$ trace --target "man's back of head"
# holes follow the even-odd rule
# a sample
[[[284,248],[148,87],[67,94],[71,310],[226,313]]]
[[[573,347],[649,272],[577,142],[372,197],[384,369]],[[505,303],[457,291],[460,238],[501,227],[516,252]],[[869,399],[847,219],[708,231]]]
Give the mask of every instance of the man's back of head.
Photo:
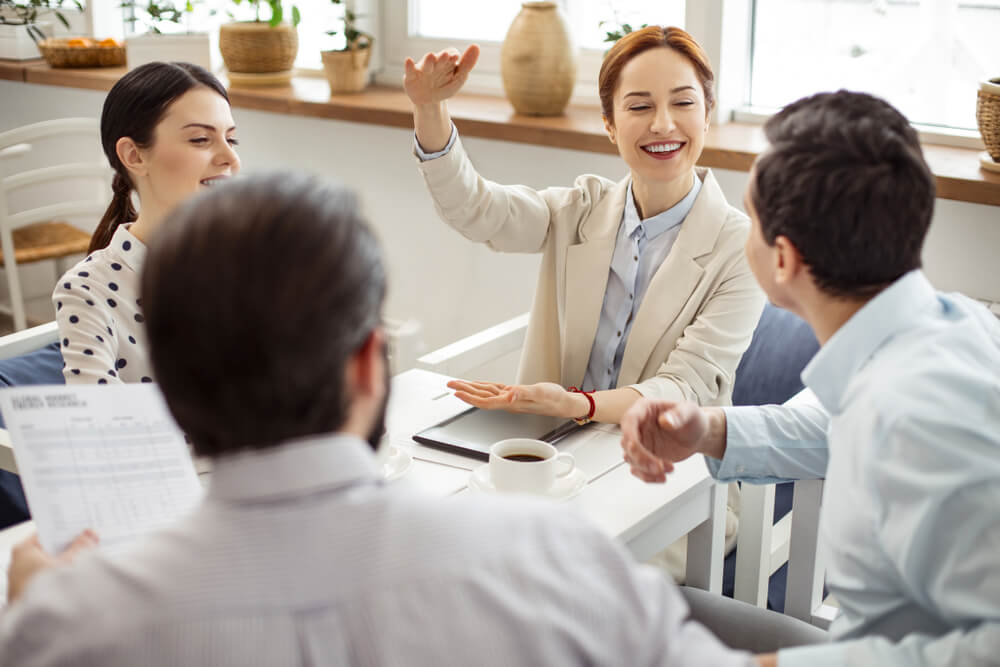
[[[749,191],[764,239],[770,246],[778,236],[786,236],[800,253],[817,286],[829,296],[867,299],[906,273],[920,267],[922,245],[931,220],[935,194],[934,178],[923,158],[917,134],[903,115],[883,100],[867,94],[841,91],[814,95],[787,106],[767,122],[764,130],[771,147],[756,160]]]
[[[238,450],[265,447],[293,438],[339,430],[347,418],[351,401],[345,380],[347,363],[379,324],[387,283],[380,250],[352,192],[298,173],[280,172],[241,178],[195,198],[174,212],[152,243],[143,274],[142,296],[153,367],[169,407],[199,455],[214,456]]]

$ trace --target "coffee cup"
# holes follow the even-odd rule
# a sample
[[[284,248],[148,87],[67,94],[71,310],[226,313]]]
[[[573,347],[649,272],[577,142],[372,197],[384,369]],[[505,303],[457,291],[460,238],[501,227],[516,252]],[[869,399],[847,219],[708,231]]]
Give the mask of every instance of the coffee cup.
[[[575,471],[575,460],[571,454],[558,452],[554,446],[544,441],[525,438],[514,438],[497,442],[490,447],[489,464],[490,477],[495,490],[502,492],[510,492],[544,494],[548,492],[557,480],[565,478]]]

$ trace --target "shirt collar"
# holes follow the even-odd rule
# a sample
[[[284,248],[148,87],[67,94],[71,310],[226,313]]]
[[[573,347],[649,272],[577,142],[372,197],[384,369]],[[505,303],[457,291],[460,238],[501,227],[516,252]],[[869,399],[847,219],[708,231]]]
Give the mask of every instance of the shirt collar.
[[[370,446],[355,436],[343,434],[324,434],[292,440],[266,449],[242,452],[214,459],[210,483],[209,496],[223,500],[240,502],[268,500],[348,486],[361,482],[374,482],[378,480],[376,460]]]
[[[695,175],[693,184],[687,195],[671,208],[657,215],[645,220],[640,220],[632,192],[632,185],[630,181],[627,191],[624,218],[626,236],[630,236],[638,226],[642,225],[647,240],[651,240],[672,228],[682,223],[694,205],[702,184],[700,179]]]
[[[118,226],[108,247],[115,256],[137,273],[141,272],[145,260],[147,249],[145,245],[128,230],[133,223],[127,223]]]
[[[924,311],[937,303],[936,292],[922,272],[916,269],[900,278],[861,308],[823,345],[802,373],[803,382],[812,390],[831,414],[840,414],[843,397],[849,383],[854,376],[885,342],[897,334],[911,327]]]

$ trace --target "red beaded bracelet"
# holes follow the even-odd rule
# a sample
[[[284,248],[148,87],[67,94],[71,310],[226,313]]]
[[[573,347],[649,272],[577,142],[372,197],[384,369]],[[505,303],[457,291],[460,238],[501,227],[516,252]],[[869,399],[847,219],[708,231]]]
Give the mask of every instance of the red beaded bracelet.
[[[589,402],[589,409],[588,413],[585,417],[573,418],[573,421],[579,425],[584,425],[591,422],[594,416],[596,408],[596,404],[593,396],[593,392],[584,391],[574,386],[572,386],[567,390],[573,393],[580,393],[584,395]]]

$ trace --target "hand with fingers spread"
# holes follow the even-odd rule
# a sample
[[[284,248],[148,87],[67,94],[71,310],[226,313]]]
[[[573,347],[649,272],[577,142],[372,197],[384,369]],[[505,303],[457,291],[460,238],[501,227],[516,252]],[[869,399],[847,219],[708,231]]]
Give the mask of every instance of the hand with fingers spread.
[[[722,437],[721,444],[724,449],[724,413],[701,408],[692,402],[676,403],[662,400],[642,399],[634,404],[625,414],[621,421],[622,439],[621,443],[626,461],[630,464],[632,474],[646,482],[665,482],[666,474],[672,471],[674,463],[683,460],[696,453],[717,454],[719,444],[718,417],[722,419]]]
[[[573,418],[587,413],[589,403],[579,394],[572,394],[558,384],[546,382],[528,385],[508,385],[497,383],[454,380],[446,385],[455,391],[455,396],[476,407],[489,410],[498,409],[514,412]]]
[[[98,540],[97,534],[91,530],[86,530],[77,536],[64,551],[54,556],[46,552],[41,545],[36,534],[13,547],[8,574],[8,603],[13,603],[22,593],[27,584],[35,575],[44,570],[71,562],[83,551],[96,547]]]
[[[414,106],[422,106],[440,103],[452,96],[463,86],[476,62],[480,51],[478,45],[470,45],[461,55],[456,49],[450,48],[438,53],[426,53],[417,64],[412,58],[407,58],[405,62],[404,89]]]

